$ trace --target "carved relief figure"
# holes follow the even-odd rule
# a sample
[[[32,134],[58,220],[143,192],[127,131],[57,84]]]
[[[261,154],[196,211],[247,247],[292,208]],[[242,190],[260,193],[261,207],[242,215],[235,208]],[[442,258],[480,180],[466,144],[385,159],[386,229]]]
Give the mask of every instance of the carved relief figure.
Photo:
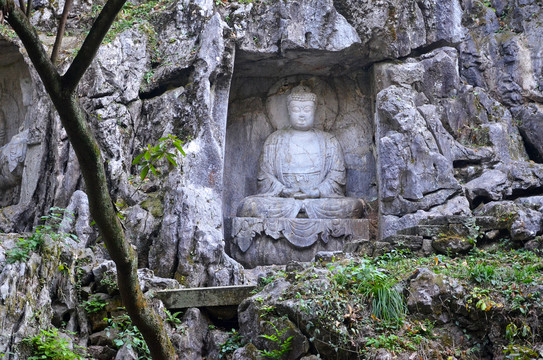
[[[259,163],[258,180],[258,194],[244,199],[238,209],[238,216],[245,217],[280,218],[308,218],[323,219],[360,218],[363,211],[363,203],[357,199],[345,197],[344,193],[346,173],[343,155],[340,144],[332,134],[313,128],[318,97],[307,88],[301,85],[293,88],[287,99],[287,104],[290,127],[272,133],[265,142]]]
[[[7,128],[6,123],[3,117],[3,114],[0,110],[0,147],[2,147],[7,141]]]

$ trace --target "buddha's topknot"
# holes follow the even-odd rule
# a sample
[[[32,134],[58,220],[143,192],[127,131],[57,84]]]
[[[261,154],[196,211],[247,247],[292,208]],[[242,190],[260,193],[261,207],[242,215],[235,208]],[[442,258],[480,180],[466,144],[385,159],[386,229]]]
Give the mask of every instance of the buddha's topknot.
[[[311,101],[315,103],[315,105],[317,101],[317,97],[316,94],[312,93],[310,89],[307,87],[303,85],[298,85],[292,89],[290,93],[287,97],[287,103],[289,103],[294,100],[301,101]]]

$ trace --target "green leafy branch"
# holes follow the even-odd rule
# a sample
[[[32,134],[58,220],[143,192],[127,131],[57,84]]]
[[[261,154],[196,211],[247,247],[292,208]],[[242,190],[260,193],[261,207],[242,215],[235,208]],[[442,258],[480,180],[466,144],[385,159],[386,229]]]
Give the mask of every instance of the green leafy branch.
[[[128,314],[125,313],[111,318],[105,318],[109,326],[105,329],[107,336],[111,336],[111,334],[117,334],[113,341],[114,346],[118,349],[125,345],[129,348],[133,349],[138,355],[138,360],[150,359],[150,350],[145,342],[141,333],[137,327],[132,322]],[[125,311],[125,307],[120,307],[117,310]]]
[[[185,153],[182,147],[183,142],[174,135],[170,134],[159,139],[159,144],[155,146],[148,145],[144,152],[137,156],[132,163],[134,165],[138,165],[138,168],[141,172],[140,177],[143,182],[150,171],[156,176],[159,176],[159,171],[157,168],[157,162],[165,157],[173,167],[178,167],[177,158],[179,153],[185,157]],[[172,146],[175,148],[174,152],[169,152],[168,150]]]
[[[259,335],[259,336],[268,340],[277,345],[280,349],[264,350],[259,350],[260,355],[267,358],[276,359],[282,359],[284,355],[288,353],[292,348],[292,344],[293,336],[288,337],[287,339],[282,339],[288,330],[288,327],[281,330],[278,329],[275,324],[270,321],[265,321],[274,328],[275,334],[268,335],[268,334]]]

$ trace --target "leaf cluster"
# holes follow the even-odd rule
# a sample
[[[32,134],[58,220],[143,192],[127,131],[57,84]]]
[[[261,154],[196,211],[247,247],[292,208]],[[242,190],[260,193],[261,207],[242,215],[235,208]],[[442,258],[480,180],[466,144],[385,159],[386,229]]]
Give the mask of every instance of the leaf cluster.
[[[23,343],[29,344],[32,348],[32,356],[27,359],[30,360],[83,360],[86,358],[80,354],[83,348],[79,346],[70,344],[68,340],[61,336],[57,329],[53,328],[49,330],[45,329],[41,329],[39,334],[33,337],[28,337],[23,339]],[[77,350],[77,351],[72,350],[72,346]]]
[[[178,315],[182,314],[182,311],[176,312],[172,314],[171,312],[166,309],[164,309],[164,313],[166,314],[166,322],[170,323],[171,325],[177,329],[178,329],[181,327],[182,323],[181,319],[179,319]]]
[[[98,296],[94,294],[89,297],[89,299],[83,302],[82,305],[85,310],[88,314],[99,312],[107,306],[107,302]]]
[[[220,345],[219,353],[217,358],[221,359],[225,358],[225,356],[234,352],[245,345],[245,341],[243,337],[236,329],[232,329],[229,333],[229,336],[224,343]]]
[[[155,176],[159,176],[159,172],[157,162],[164,158],[174,167],[178,167],[177,158],[179,153],[185,157],[185,153],[182,147],[183,142],[174,135],[169,134],[165,137],[160,138],[158,145],[154,146],[148,144],[145,150],[133,160],[132,165],[138,165],[139,172],[141,170],[140,177],[143,182],[150,170]],[[169,152],[168,150],[172,145],[175,149],[174,152]]]
[[[117,335],[113,342],[116,347],[120,348],[125,345],[129,348],[133,349],[138,355],[138,360],[151,360],[151,355],[148,347],[144,340],[142,335],[138,328],[133,324],[130,318],[126,313],[112,318],[106,318],[108,325],[105,332],[109,335],[112,332],[117,333]],[[120,308],[118,309],[122,310],[125,308]]]
[[[12,264],[16,262],[26,262],[33,252],[37,252],[41,247],[45,240],[45,236],[48,236],[55,241],[59,241],[67,237],[77,241],[77,236],[59,231],[60,225],[64,218],[64,214],[69,214],[68,210],[56,207],[51,207],[49,215],[43,216],[41,218],[42,224],[35,227],[33,232],[29,238],[19,238],[14,248],[10,249],[6,251],[6,261],[8,264]],[[67,218],[71,221],[70,217]]]
[[[292,345],[293,335],[285,339],[284,340],[284,336],[289,328],[286,328],[279,330],[275,324],[270,321],[266,321],[274,330],[275,334],[264,334],[259,336],[270,341],[278,347],[277,349],[267,350],[259,350],[260,355],[266,358],[275,359],[282,359],[284,355],[288,353],[292,349]]]

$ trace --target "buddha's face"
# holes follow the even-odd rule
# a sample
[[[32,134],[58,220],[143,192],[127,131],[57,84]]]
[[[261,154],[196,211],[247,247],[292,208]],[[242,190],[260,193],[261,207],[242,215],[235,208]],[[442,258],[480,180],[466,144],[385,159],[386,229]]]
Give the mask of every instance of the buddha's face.
[[[293,100],[288,104],[289,120],[291,125],[294,129],[303,131],[311,129],[313,126],[315,114],[316,106],[314,102],[309,100]]]

